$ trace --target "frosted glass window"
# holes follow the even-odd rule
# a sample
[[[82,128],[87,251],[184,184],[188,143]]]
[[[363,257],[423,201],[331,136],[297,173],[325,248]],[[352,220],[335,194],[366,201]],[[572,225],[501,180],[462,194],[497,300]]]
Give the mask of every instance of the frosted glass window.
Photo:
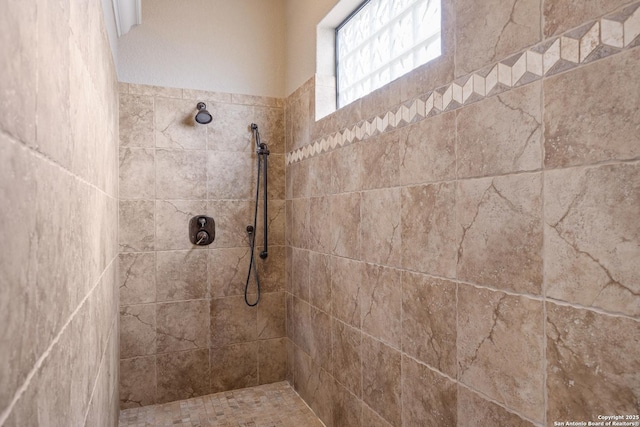
[[[336,29],[336,62],[338,86],[338,108],[348,104],[433,59],[441,55],[441,21],[440,0],[367,0]]]

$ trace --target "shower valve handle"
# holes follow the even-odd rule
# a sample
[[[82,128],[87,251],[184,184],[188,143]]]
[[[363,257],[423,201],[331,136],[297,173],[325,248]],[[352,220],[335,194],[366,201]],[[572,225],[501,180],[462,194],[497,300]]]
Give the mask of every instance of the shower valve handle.
[[[210,245],[215,239],[215,222],[213,218],[203,215],[199,215],[192,218],[189,222],[189,237],[192,244],[202,246]]]
[[[209,234],[205,231],[200,231],[196,236],[198,240],[197,239],[196,245],[208,244],[207,243],[209,238]]]

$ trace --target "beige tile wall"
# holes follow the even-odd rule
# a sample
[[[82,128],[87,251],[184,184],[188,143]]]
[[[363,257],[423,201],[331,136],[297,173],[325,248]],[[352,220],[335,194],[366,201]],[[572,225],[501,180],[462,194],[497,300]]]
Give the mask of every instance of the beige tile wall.
[[[0,184],[0,399],[0,426],[70,425],[77,426],[116,426],[118,416],[118,332],[117,317],[118,102],[115,69],[104,25],[100,2],[21,2],[7,1],[0,4]]]
[[[120,369],[120,407],[127,408],[174,401],[212,393],[283,380],[286,374],[284,212],[284,129],[283,100],[149,86],[120,84]],[[258,123],[262,139],[269,147],[269,258],[263,262],[256,254],[262,286],[261,300],[257,307],[246,307],[243,295],[249,260],[249,249],[245,226],[252,224],[257,170],[255,148],[248,125],[253,122]],[[191,216],[208,214],[217,222],[214,244],[204,247],[193,246],[188,239],[188,224]],[[204,101],[215,120],[209,125],[195,124],[196,104]],[[249,299],[255,299],[253,276]]]
[[[513,3],[460,1],[443,3],[444,28],[449,24],[456,38],[444,31],[444,57],[316,122],[313,78],[287,98],[287,289],[288,379],[327,426],[404,426],[553,425],[554,421],[597,421],[597,414],[636,414],[640,400],[640,271],[637,261],[640,257],[640,79],[640,3],[520,0]]]

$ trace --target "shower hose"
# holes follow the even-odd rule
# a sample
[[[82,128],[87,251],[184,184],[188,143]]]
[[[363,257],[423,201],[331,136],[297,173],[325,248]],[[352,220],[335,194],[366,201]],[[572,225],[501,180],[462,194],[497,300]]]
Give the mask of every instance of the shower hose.
[[[255,258],[255,247],[260,189],[261,173],[263,170],[264,176],[264,181],[263,185],[264,195],[264,204],[263,208],[264,216],[264,247],[260,255],[261,259],[266,259],[268,255],[267,237],[267,158],[269,151],[266,144],[261,144],[257,125],[251,123],[251,128],[253,132],[257,147],[258,160],[257,165],[257,181],[253,225],[247,226],[250,248],[250,262],[247,276],[245,284],[244,295],[245,302],[248,306],[252,307],[257,305],[260,299],[261,290],[260,281],[257,269],[257,264]],[[250,279],[253,270],[255,279],[257,296],[254,302],[249,302],[248,294]],[[264,171],[262,168],[262,162],[264,159]]]

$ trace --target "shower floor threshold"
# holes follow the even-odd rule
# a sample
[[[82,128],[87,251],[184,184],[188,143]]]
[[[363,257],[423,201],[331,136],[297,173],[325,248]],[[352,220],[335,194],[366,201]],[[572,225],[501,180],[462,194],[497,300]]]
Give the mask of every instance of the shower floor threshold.
[[[229,391],[168,403],[121,410],[119,417],[119,427],[154,427],[167,426],[202,427],[323,427],[323,424],[287,382],[276,383]]]

